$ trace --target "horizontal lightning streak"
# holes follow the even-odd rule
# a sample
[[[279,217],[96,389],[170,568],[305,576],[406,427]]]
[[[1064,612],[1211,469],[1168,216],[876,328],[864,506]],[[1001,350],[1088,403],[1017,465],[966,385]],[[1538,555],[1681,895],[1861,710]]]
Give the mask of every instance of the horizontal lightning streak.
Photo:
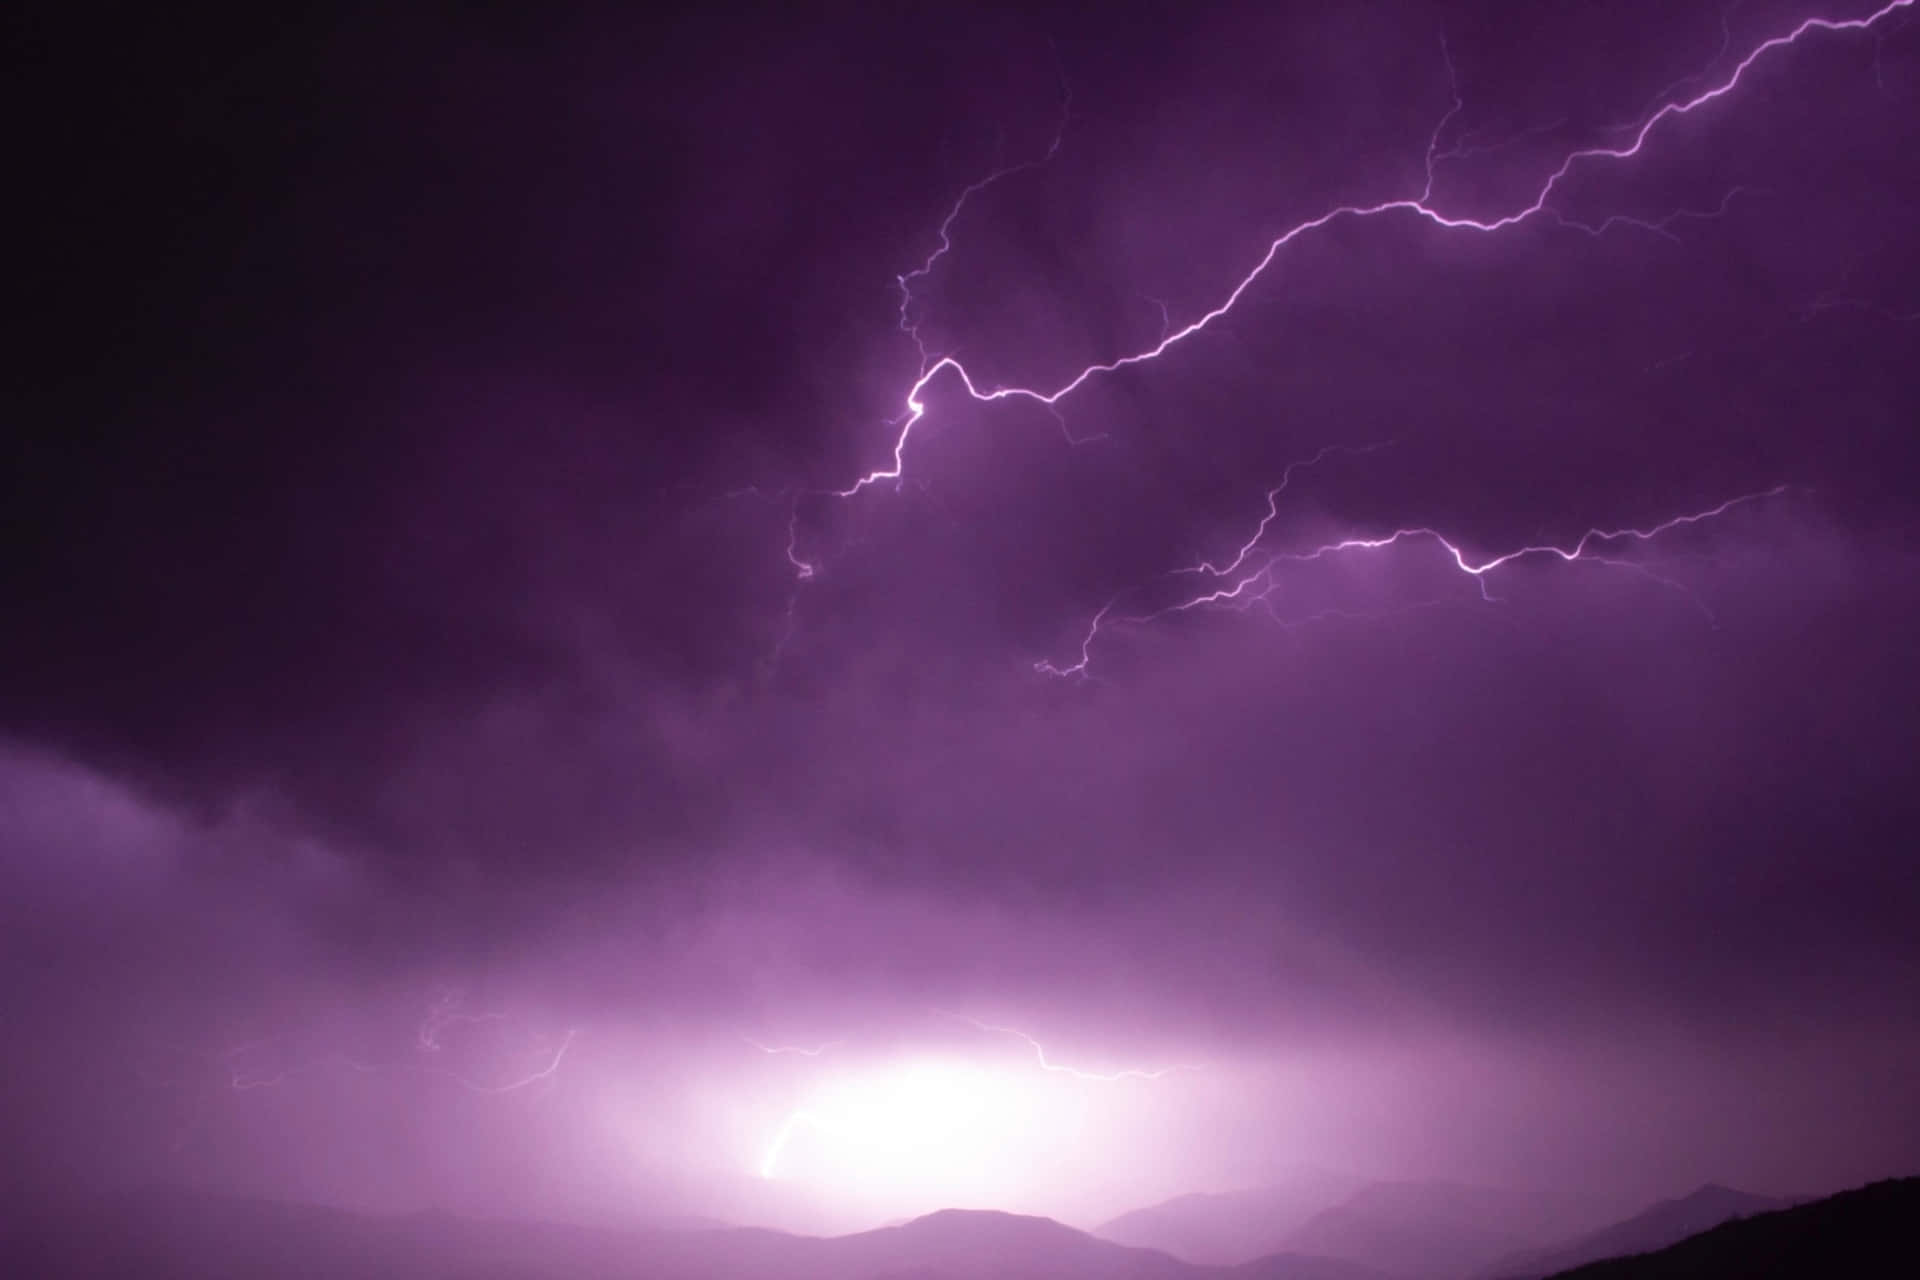
[[[1680,515],[1647,528],[1589,529],[1570,547],[1547,544],[1530,545],[1476,562],[1468,557],[1464,550],[1434,529],[1424,527],[1404,528],[1376,538],[1346,538],[1303,552],[1274,553],[1268,562],[1311,562],[1339,552],[1357,549],[1378,550],[1412,538],[1428,539],[1439,545],[1460,572],[1479,578],[1504,565],[1530,556],[1553,556],[1570,563],[1582,559],[1593,543],[1626,540],[1648,542],[1672,530],[1717,518],[1737,506],[1779,496],[1787,491],[1790,486],[1778,485],[1766,490],[1735,497],[1703,511]],[[1263,570],[1218,593],[1181,605],[1171,607],[1175,610],[1189,609],[1214,599],[1228,598],[1259,578]]]
[[[1462,547],[1431,527],[1402,528],[1377,537],[1349,537],[1305,550],[1267,553],[1259,566],[1222,585],[1154,611],[1130,615],[1113,614],[1122,596],[1110,600],[1092,619],[1082,637],[1078,661],[1064,666],[1045,661],[1034,663],[1034,670],[1051,676],[1085,676],[1091,663],[1092,646],[1108,622],[1143,624],[1210,606],[1265,604],[1278,585],[1272,576],[1277,565],[1315,562],[1345,552],[1379,550],[1418,539],[1438,546],[1454,569],[1475,579],[1482,598],[1493,602],[1485,577],[1495,570],[1525,558],[1551,556],[1569,564],[1582,561],[1629,569],[1688,595],[1711,621],[1712,613],[1688,588],[1635,562],[1592,553],[1597,544],[1620,542],[1650,542],[1674,530],[1713,520],[1740,506],[1779,497],[1792,487],[1784,484],[1726,500],[1710,508],[1677,516],[1645,528],[1589,529],[1568,547],[1549,543],[1524,546],[1476,562]],[[1171,576],[1202,574],[1222,579],[1240,571],[1275,516],[1273,502],[1281,488],[1269,494],[1269,510],[1257,532],[1228,565],[1217,568],[1206,562],[1174,572]],[[1316,616],[1347,616],[1342,611],[1332,610]],[[1330,451],[1324,450],[1308,462],[1316,462]]]
[[[565,1033],[545,1064],[523,1075],[503,1081],[484,1081],[435,1063],[401,1061],[386,1063],[364,1061],[342,1053],[330,1053],[312,1061],[265,1075],[250,1075],[236,1058],[248,1045],[228,1056],[229,1088],[235,1092],[246,1092],[276,1086],[324,1067],[340,1068],[363,1074],[405,1072],[448,1079],[475,1095],[503,1095],[519,1091],[555,1076],[578,1033],[577,1027]],[[426,1046],[428,1052],[438,1046]]]
[[[1049,1058],[1043,1045],[1030,1034],[1013,1027],[988,1023],[960,1014],[937,1010],[944,1015],[964,1022],[982,1031],[1016,1037],[1033,1050],[1037,1064],[1043,1070],[1081,1080],[1100,1082],[1117,1082],[1127,1080],[1158,1080],[1176,1072],[1200,1069],[1186,1065],[1172,1065],[1154,1069],[1129,1068],[1110,1072],[1089,1071],[1054,1061]]]
[[[768,1045],[745,1035],[740,1038],[748,1045],[764,1054],[772,1056],[783,1055],[794,1055],[812,1058],[821,1056],[833,1049],[843,1045],[844,1041],[837,1040],[823,1043],[813,1047],[786,1045]]]
[[[238,1094],[276,1087],[328,1068],[366,1075],[404,1073],[447,1079],[475,1095],[494,1096],[514,1093],[556,1076],[579,1034],[579,1028],[568,1028],[549,1052],[535,1040],[514,1055],[523,1063],[532,1055],[539,1065],[511,1077],[490,1079],[446,1065],[442,1059],[448,1046],[443,1034],[451,1026],[505,1023],[509,1015],[498,1012],[467,1013],[460,1009],[462,998],[457,991],[443,991],[434,996],[414,1037],[415,1058],[390,1061],[371,1061],[337,1050],[286,1063],[287,1053],[278,1054],[283,1064],[276,1068],[256,1064],[287,1037],[270,1036],[237,1043],[217,1052],[172,1045],[173,1052],[217,1066],[225,1074],[225,1089]],[[148,1081],[156,1086],[173,1087],[188,1083],[179,1079]]]

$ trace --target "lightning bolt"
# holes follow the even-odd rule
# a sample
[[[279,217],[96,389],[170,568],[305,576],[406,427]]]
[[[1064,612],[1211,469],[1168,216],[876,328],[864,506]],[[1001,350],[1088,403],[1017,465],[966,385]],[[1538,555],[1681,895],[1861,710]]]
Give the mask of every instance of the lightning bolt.
[[[474,1014],[462,1011],[463,996],[457,989],[447,988],[438,992],[431,1000],[425,1017],[416,1034],[416,1046],[425,1052],[438,1052],[442,1047],[442,1033],[450,1026],[504,1021],[506,1014],[497,1012]]]
[[[1109,1083],[1130,1080],[1152,1081],[1161,1079],[1176,1072],[1201,1070],[1195,1066],[1178,1064],[1152,1069],[1128,1068],[1110,1072],[1091,1071],[1058,1062],[1049,1057],[1042,1043],[1026,1032],[1013,1027],[989,1023],[965,1015],[943,1010],[933,1010],[943,1016],[958,1020],[984,1032],[1012,1036],[1022,1041],[1033,1051],[1037,1065],[1044,1071],[1065,1075],[1078,1080]]]
[[[550,1052],[541,1055],[541,1065],[519,1075],[500,1080],[488,1080],[433,1062],[411,1060],[369,1061],[341,1052],[332,1052],[276,1069],[263,1069],[247,1065],[270,1041],[249,1042],[213,1055],[227,1070],[227,1088],[238,1093],[273,1087],[329,1067],[363,1074],[412,1073],[447,1079],[475,1095],[492,1096],[514,1093],[554,1077],[579,1033],[578,1028],[569,1028]],[[423,1052],[436,1052],[438,1047],[423,1048]]]
[[[817,1114],[809,1110],[801,1109],[790,1114],[784,1122],[769,1145],[758,1167],[759,1177],[770,1180],[776,1177],[779,1160],[800,1128],[806,1125],[830,1133],[833,1127]]]
[[[1204,574],[1216,577],[1227,576],[1237,571],[1254,551],[1279,513],[1279,499],[1291,484],[1295,472],[1317,466],[1331,455],[1338,453],[1357,455],[1375,452],[1391,443],[1391,441],[1356,447],[1326,446],[1310,457],[1290,463],[1283,469],[1280,482],[1266,492],[1267,511],[1257,524],[1253,533],[1240,547],[1232,560],[1220,567],[1203,560],[1198,565],[1174,571],[1179,574]]]
[[[808,1126],[830,1133],[834,1129],[822,1116],[806,1107],[790,1113],[769,1143],[758,1166],[759,1176],[764,1179],[776,1178],[779,1161],[799,1129]],[[843,1045],[844,1041],[836,1040],[813,1045],[767,1044],[743,1034],[741,1040],[761,1053],[770,1056],[794,1056],[816,1059]]]
[[[845,1041],[837,1040],[823,1043],[812,1047],[792,1045],[767,1045],[755,1039],[742,1035],[741,1039],[755,1049],[768,1056],[792,1055],[816,1058],[843,1045]]]
[[[1457,570],[1480,581],[1482,596],[1491,601],[1484,581],[1487,575],[1501,567],[1527,557],[1550,556],[1567,563],[1594,558],[1587,553],[1594,544],[1624,541],[1649,542],[1673,530],[1715,519],[1736,507],[1787,493],[1789,485],[1778,485],[1766,490],[1735,497],[1705,510],[1674,517],[1648,528],[1590,529],[1568,548],[1549,543],[1525,546],[1476,562],[1438,531],[1426,527],[1404,528],[1378,538],[1347,538],[1306,551],[1274,554],[1263,568],[1218,591],[1175,606],[1165,612],[1183,611],[1208,603],[1236,597],[1269,575],[1273,565],[1283,562],[1306,563],[1352,549],[1379,550],[1412,539],[1427,539],[1438,545]]]
[[[1756,64],[1814,34],[1870,32],[1917,0],[1890,0],[1858,18],[1809,17],[1755,45],[1718,78],[1709,69],[1723,62],[1732,43],[1728,15],[1723,15],[1721,47],[1705,70],[1667,85],[1636,122],[1601,131],[1620,140],[1568,149],[1526,201],[1494,217],[1473,217],[1443,209],[1433,197],[1440,165],[1551,132],[1557,125],[1540,126],[1499,142],[1482,144],[1466,135],[1443,149],[1442,137],[1463,105],[1450,55],[1441,44],[1454,99],[1429,136],[1425,154],[1425,183],[1417,194],[1372,203],[1336,205],[1279,233],[1220,301],[1183,325],[1164,322],[1159,339],[1147,347],[1082,367],[1046,388],[984,384],[952,353],[931,358],[911,317],[914,284],[926,278],[952,249],[954,225],[970,198],[1012,173],[1045,164],[1061,147],[1061,132],[1042,158],[997,171],[965,189],[940,224],[936,247],[920,266],[898,277],[900,328],[912,335],[921,354],[920,369],[904,393],[887,461],[842,487],[806,495],[850,501],[871,487],[903,479],[915,430],[929,413],[928,397],[935,382],[950,383],[979,404],[1017,400],[1042,406],[1059,418],[1059,404],[1095,379],[1153,361],[1227,317],[1293,243],[1342,221],[1402,217],[1420,219],[1448,231],[1494,234],[1538,218],[1596,237],[1626,226],[1675,239],[1672,226],[1681,220],[1719,218],[1742,189],[1729,190],[1714,210],[1680,210],[1656,221],[1615,214],[1596,222],[1582,222],[1555,208],[1553,202],[1572,173],[1584,167],[1624,162],[1639,156],[1662,126],[1732,95]],[[1591,529],[1570,547],[1531,544],[1476,562],[1442,532],[1428,527],[1401,528],[1377,537],[1351,537],[1308,550],[1264,556],[1258,569],[1147,617],[1207,606],[1266,602],[1275,589],[1274,568],[1344,553],[1374,552],[1420,540],[1437,546],[1456,570],[1475,579],[1483,597],[1492,600],[1485,575],[1522,558],[1551,556],[1628,568],[1693,594],[1635,562],[1593,553],[1597,547],[1627,541],[1647,542],[1667,531],[1715,517],[1736,506],[1784,493],[1784,486],[1737,496],[1706,510],[1678,516],[1647,529]],[[1076,662],[1036,662],[1036,671],[1055,676],[1086,674],[1094,639],[1109,621],[1142,621],[1148,618],[1116,616],[1112,600],[1089,623]],[[1204,563],[1182,572],[1227,577],[1254,555],[1292,469],[1268,495],[1269,513],[1229,567]],[[801,497],[796,494],[788,528],[787,556],[799,582],[814,579],[818,566],[800,551]]]
[[[919,266],[896,276],[899,330],[911,338],[920,356],[920,374],[922,381],[948,357],[931,357],[913,314],[915,284],[928,279],[953,248],[953,228],[969,203],[992,187],[1017,174],[1042,168],[1054,158],[1063,144],[1071,114],[1072,93],[1061,70],[1062,100],[1059,117],[1049,144],[1040,156],[999,168],[961,189],[937,227],[935,246]],[[814,578],[817,566],[801,554],[799,547],[800,500],[803,494],[795,493],[789,511],[786,557],[800,583]],[[775,661],[792,633],[797,598],[790,596],[785,628],[773,655]],[[915,418],[912,393],[908,395],[908,416],[901,427],[901,448]],[[853,490],[832,495],[846,498],[866,486],[857,483]],[[1070,443],[1082,443],[1073,437],[1062,420],[1062,431]],[[903,419],[895,418],[893,425],[900,425]]]
[[[1677,210],[1661,218],[1652,220],[1623,215],[1610,215],[1597,224],[1584,223],[1557,213],[1552,215],[1560,226],[1585,232],[1596,237],[1615,227],[1633,227],[1661,237],[1677,244],[1682,244],[1681,238],[1670,229],[1673,225],[1684,220],[1711,221],[1723,218],[1734,197],[1751,193],[1751,188],[1736,186],[1725,192],[1715,209],[1706,210]]]
[[[476,1096],[502,1096],[521,1092],[555,1079],[581,1031],[569,1027],[556,1042],[543,1043],[545,1037],[530,1037],[519,1057],[525,1068],[508,1074],[484,1075],[446,1064],[440,1057],[448,1047],[444,1034],[448,1027],[465,1024],[504,1023],[509,1016],[500,1012],[464,1013],[460,993],[444,990],[434,994],[413,1037],[414,1056],[377,1061],[338,1050],[303,1055],[292,1035],[274,1035],[236,1042],[214,1051],[174,1044],[167,1047],[173,1060],[203,1064],[189,1074],[159,1076],[142,1069],[143,1084],[162,1089],[193,1088],[195,1108],[171,1144],[178,1150],[202,1118],[210,1093],[244,1094],[276,1088],[329,1071],[365,1075],[409,1074],[445,1080]],[[208,1080],[209,1069],[220,1081],[216,1086]]]
[[[1053,159],[1063,143],[1071,112],[1072,94],[1061,71],[1062,101],[1059,118],[1050,143],[1041,156],[998,169],[971,184],[962,190],[939,225],[936,236],[937,244],[920,266],[895,278],[899,296],[899,329],[913,338],[920,355],[923,374],[930,359],[917,325],[911,318],[914,284],[931,276],[939,262],[952,250],[952,230],[968,202],[1003,180],[1016,174],[1041,168]]]
[[[1349,537],[1301,551],[1267,553],[1256,568],[1241,573],[1277,512],[1276,501],[1285,484],[1269,492],[1269,507],[1254,536],[1227,566],[1216,567],[1205,562],[1173,573],[1230,580],[1161,608],[1143,614],[1115,615],[1118,596],[1095,614],[1082,637],[1078,660],[1065,666],[1036,661],[1034,669],[1043,674],[1065,677],[1086,676],[1094,643],[1106,627],[1114,623],[1144,624],[1210,606],[1233,607],[1269,606],[1280,585],[1275,573],[1283,565],[1309,563],[1351,551],[1377,551],[1406,542],[1427,542],[1440,550],[1447,565],[1474,580],[1483,601],[1498,601],[1486,583],[1489,573],[1525,558],[1552,557],[1566,563],[1587,562],[1633,571],[1687,595],[1712,620],[1711,610],[1684,584],[1665,577],[1638,562],[1596,553],[1594,547],[1615,543],[1649,543],[1669,532],[1715,519],[1738,507],[1778,497],[1791,491],[1787,484],[1733,498],[1706,509],[1677,516],[1647,528],[1589,529],[1569,546],[1550,544],[1528,545],[1477,561],[1440,532],[1428,527],[1401,528],[1377,537]],[[1368,616],[1326,609],[1308,618]],[[1331,450],[1322,450],[1311,462],[1323,457]],[[1428,607],[1436,601],[1410,607]]]

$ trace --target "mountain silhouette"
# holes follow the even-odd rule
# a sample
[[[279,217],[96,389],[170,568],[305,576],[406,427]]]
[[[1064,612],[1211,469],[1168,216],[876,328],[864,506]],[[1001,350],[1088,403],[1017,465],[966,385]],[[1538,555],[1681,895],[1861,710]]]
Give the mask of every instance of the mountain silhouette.
[[[1913,1227],[1920,1222],[1920,1177],[1879,1182],[1820,1200],[1730,1221],[1655,1252],[1594,1262],[1557,1274],[1569,1280],[1709,1280],[1720,1277],[1773,1278],[1920,1275],[1920,1247]]]
[[[629,1231],[551,1223],[462,1218],[442,1211],[383,1216],[327,1207],[151,1189],[31,1212],[0,1223],[0,1274],[41,1277],[139,1277],[143,1280],[355,1280],[359,1277],[405,1277],[409,1280],[976,1280],[1401,1280],[1458,1263],[1444,1254],[1408,1255],[1406,1270],[1371,1269],[1349,1260],[1282,1252],[1234,1266],[1204,1265],[1094,1237],[1046,1218],[989,1211],[946,1210],[882,1229],[834,1237],[811,1237],[758,1228]],[[1665,1280],[1669,1277],[1920,1275],[1920,1251],[1911,1226],[1920,1219],[1920,1177],[1882,1182],[1817,1201],[1739,1216],[1665,1247],[1551,1273],[1580,1280]],[[1321,1232],[1346,1230],[1363,1209],[1401,1233],[1366,1237],[1369,1250],[1455,1239],[1466,1252],[1486,1246],[1458,1217],[1491,1204],[1483,1192],[1443,1185],[1387,1184],[1352,1198]],[[1709,1186],[1585,1237],[1561,1251],[1531,1255],[1538,1264],[1583,1248],[1630,1247],[1690,1222],[1775,1202],[1720,1186]]]
[[[1507,1257],[1490,1268],[1489,1274],[1504,1280],[1533,1280],[1598,1260],[1658,1250],[1733,1219],[1787,1207],[1792,1202],[1748,1193],[1716,1184],[1708,1184],[1681,1198],[1659,1202],[1633,1217],[1611,1225],[1568,1244],[1541,1250],[1533,1250]]]
[[[1361,1178],[1303,1166],[1283,1180],[1260,1188],[1221,1193],[1197,1193],[1180,1196],[1120,1215],[1092,1229],[1095,1236],[1121,1244],[1161,1250],[1189,1262],[1222,1265],[1243,1263],[1282,1250],[1285,1238],[1314,1215],[1340,1204],[1366,1183]]]
[[[1398,1181],[1370,1184],[1337,1206],[1318,1213],[1282,1239],[1282,1247],[1296,1252],[1345,1260],[1414,1280],[1455,1280],[1480,1273],[1492,1263],[1529,1247],[1539,1247],[1593,1220],[1581,1205],[1554,1196],[1439,1181]]]
[[[1119,1245],[1043,1218],[988,1211],[945,1210],[896,1226],[837,1237],[810,1237],[757,1228],[628,1231],[550,1223],[467,1219],[440,1211],[380,1217],[336,1208],[150,1189],[13,1224],[0,1235],[0,1272],[41,1277],[105,1277],[326,1280],[396,1276],[416,1280],[819,1280],[1269,1280],[1386,1280],[1377,1273],[1345,1262],[1280,1254],[1232,1268],[1195,1265],[1157,1251]]]

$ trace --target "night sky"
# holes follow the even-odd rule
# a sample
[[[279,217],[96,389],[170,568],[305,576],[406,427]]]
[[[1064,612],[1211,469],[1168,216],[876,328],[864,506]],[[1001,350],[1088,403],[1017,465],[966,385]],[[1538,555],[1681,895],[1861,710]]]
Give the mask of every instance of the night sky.
[[[1297,1166],[1563,1190],[1630,1206],[1710,1180],[1807,1195],[1920,1168],[1920,767],[1920,237],[1920,7],[1860,0],[1327,4],[861,7],[640,16],[639,7],[338,6],[325,16],[29,11],[8,17],[11,354],[0,506],[0,1001],[7,1023],[0,1133],[22,1178],[96,1185],[159,1180],[331,1203],[605,1220],[678,1213],[835,1230],[953,1204],[1048,1213],[1080,1225],[1178,1192],[1258,1184]]]

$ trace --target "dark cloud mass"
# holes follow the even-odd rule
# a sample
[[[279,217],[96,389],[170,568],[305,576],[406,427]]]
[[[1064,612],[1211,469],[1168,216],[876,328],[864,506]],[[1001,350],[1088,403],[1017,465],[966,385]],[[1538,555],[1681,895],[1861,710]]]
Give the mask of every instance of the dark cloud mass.
[[[0,925],[10,1023],[4,1137],[36,1177],[174,1180],[373,1206],[597,1217],[685,1212],[809,1227],[868,1224],[955,1200],[1094,1221],[1163,1195],[1263,1181],[1294,1162],[1368,1175],[1552,1185],[1633,1204],[1711,1178],[1799,1195],[1920,1165],[1913,725],[1920,722],[1920,20],[1864,1],[13,16],[14,374],[0,556]],[[942,1162],[836,1146],[794,1116],[892,1093],[891,1063],[986,1073],[968,1092],[1014,1139]],[[1235,305],[1156,357],[1089,378],[1053,405],[978,390],[1051,389]]]

